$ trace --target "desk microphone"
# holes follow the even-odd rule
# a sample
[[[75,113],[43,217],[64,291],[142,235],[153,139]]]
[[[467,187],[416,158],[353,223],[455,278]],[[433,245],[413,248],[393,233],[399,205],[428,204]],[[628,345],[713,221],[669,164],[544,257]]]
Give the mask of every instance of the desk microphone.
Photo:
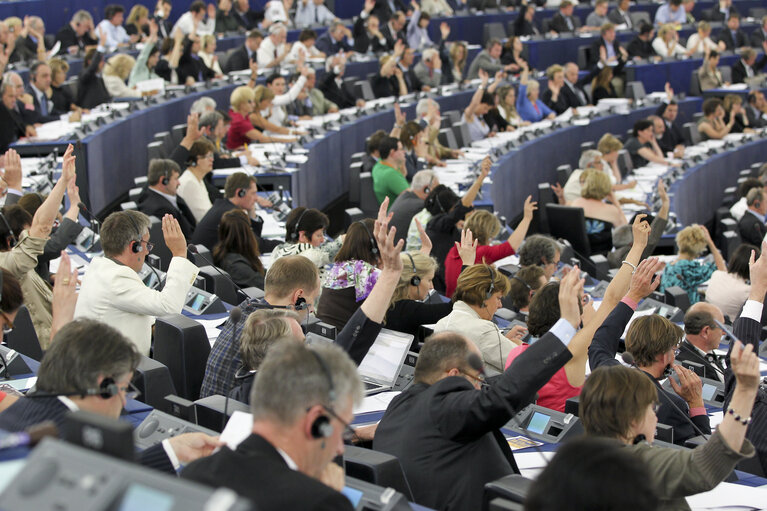
[[[250,297],[244,291],[240,286],[235,283],[231,276],[223,272],[209,259],[205,255],[200,252],[194,244],[190,243],[187,246],[187,250],[193,254],[200,256],[207,263],[218,273],[229,281],[241,295],[245,297],[245,300],[250,301]],[[233,307],[232,312],[235,311]],[[241,314],[241,308],[240,310],[240,316]]]
[[[724,372],[720,369],[713,363],[698,353],[695,349],[682,345],[680,345],[680,349],[684,348],[686,352],[692,355],[700,361],[714,369],[718,373],[724,377]]]
[[[664,397],[668,403],[675,410],[690,424],[697,434],[708,440],[711,436],[702,432],[698,427],[689,417],[687,413],[686,413],[677,406],[666,393],[667,392],[663,389],[657,393]],[[633,356],[630,352],[626,351],[621,354],[621,360],[633,368],[644,373],[636,364]]]
[[[95,215],[91,212],[83,202],[78,202],[77,206],[81,210],[87,213],[89,222],[90,222],[92,229],[96,235],[100,235],[100,224],[98,220]]]
[[[533,438],[528,429],[521,422],[516,419],[518,413],[507,400],[503,399],[501,401],[506,411],[510,413],[510,421],[515,423],[518,427],[522,429],[527,437],[533,439]],[[484,365],[481,358],[475,353],[470,353],[467,358],[469,366],[483,376],[485,375]],[[549,464],[549,461],[541,450],[539,444],[535,443],[533,446],[544,461],[543,469]],[[521,474],[517,465],[517,471]],[[514,460],[515,466],[516,464],[516,460]]]

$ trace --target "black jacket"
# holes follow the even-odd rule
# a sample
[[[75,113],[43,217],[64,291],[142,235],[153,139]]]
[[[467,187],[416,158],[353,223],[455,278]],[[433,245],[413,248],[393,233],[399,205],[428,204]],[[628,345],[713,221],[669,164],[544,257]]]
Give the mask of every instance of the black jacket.
[[[732,83],[745,83],[745,81],[748,76],[745,66],[742,59],[738,59],[732,66]],[[755,77],[767,63],[767,55],[763,55],[755,61],[752,67],[753,74]]]
[[[89,33],[86,32],[82,37],[78,37],[76,33],[69,23],[67,23],[56,33],[56,40],[61,43],[61,47],[59,51],[59,55],[68,54],[68,47],[77,46],[80,51],[84,51],[86,46],[94,46],[98,44],[98,40],[91,38]]]
[[[217,262],[217,266],[227,272],[235,283],[242,288],[252,287],[256,287],[260,289],[264,289],[264,274],[258,272],[244,256],[234,253],[229,253],[224,256],[223,261]]]
[[[572,29],[568,26],[566,17],[559,12],[553,16],[550,25],[550,29],[555,31],[559,33],[571,33],[578,29],[582,24],[580,20],[577,16],[569,16],[570,21],[573,27]]]
[[[179,84],[185,84],[187,77],[191,77],[196,81],[203,81],[211,79],[215,76],[215,72],[209,68],[200,57],[191,53],[192,41],[188,40],[185,44],[185,48],[179,60],[177,71]]]
[[[747,210],[741,219],[738,224],[739,231],[743,242],[757,246],[761,246],[761,243],[767,233],[767,226],[753,214],[752,214]]]
[[[392,17],[393,11],[387,0],[376,0],[375,5],[371,13],[379,18],[382,26]],[[394,10],[399,10],[406,14],[410,4],[402,0],[391,0],[394,6]]]
[[[47,115],[42,115],[41,106],[37,96],[30,85],[26,88],[26,92],[32,97],[33,101],[34,110],[30,111],[33,115],[35,119],[34,123],[45,123],[59,120],[60,115],[67,112],[69,110],[63,111],[58,111],[56,108],[52,98],[47,99],[47,105],[48,111]]]
[[[354,51],[358,53],[366,53],[371,52],[378,53],[387,51],[387,46],[386,41],[383,45],[377,38],[369,36],[365,26],[366,19],[359,17],[353,27]]]
[[[453,306],[452,302],[448,302],[440,304],[433,304],[425,303],[413,300],[406,299],[397,301],[387,312],[386,317],[386,328],[401,332],[417,335],[420,325],[433,324],[449,314],[452,310]]]
[[[7,109],[4,104],[0,103],[0,153],[4,153],[12,143],[25,136],[26,132],[26,126],[20,114],[14,110]]]
[[[184,200],[180,197],[176,195],[177,204],[177,208],[167,199],[158,193],[154,192],[150,187],[143,191],[138,200],[138,210],[147,215],[156,217],[162,219],[165,214],[170,214],[178,221],[184,235],[188,240],[192,237],[196,225],[196,221],[193,214]]]
[[[597,331],[588,350],[589,364],[592,370],[604,365],[617,365],[621,364],[614,358],[617,352],[619,339],[634,312],[627,304],[620,302],[608,316]],[[674,431],[674,443],[683,445],[685,440],[698,435],[689,423],[690,419],[704,434],[710,434],[711,430],[708,416],[704,414],[693,417],[683,417],[669,404],[669,400],[686,414],[690,411],[686,402],[675,393],[667,392],[649,373],[644,373],[654,382],[659,394],[664,394],[659,399],[658,422],[673,427]]]
[[[583,87],[591,82],[601,69],[597,66],[593,66],[589,74],[578,80],[573,86],[582,93],[586,100],[586,103],[583,103],[575,92],[571,88],[565,81],[559,95],[564,98],[567,108],[575,108],[589,104],[591,100]]]
[[[405,31],[401,30],[393,33],[387,22],[379,17],[380,21],[380,30],[382,34],[387,40],[387,51],[391,51],[394,47],[397,40],[401,40],[407,44],[407,37]]]
[[[57,397],[26,398],[20,399],[3,412],[0,416],[0,430],[11,432],[19,432],[45,421],[52,421],[61,432],[67,421],[66,416],[69,410]],[[164,450],[163,445],[159,443],[141,452],[136,459],[141,465],[158,470],[175,474],[172,464]]]
[[[326,99],[336,104],[340,109],[349,108],[356,106],[357,98],[349,85],[343,81],[341,87],[335,82],[336,75],[330,71],[324,77],[318,87],[323,93]]]
[[[729,29],[725,26],[718,35],[716,42],[723,41],[726,46],[726,50],[733,51],[737,49],[748,45],[748,38],[742,30],[737,30],[735,39],[734,40]]]
[[[426,227],[426,231],[432,241],[433,246],[432,251],[432,256],[439,262],[439,267],[434,278],[434,288],[439,292],[444,294],[445,290],[444,269],[444,262],[450,249],[453,247],[456,241],[460,242],[460,237],[461,231],[456,227],[456,223],[465,219],[466,215],[473,208],[467,208],[459,201],[454,208],[446,213],[441,213],[431,218]]]
[[[644,59],[648,59],[657,55],[657,54],[652,46],[652,41],[644,41],[637,36],[630,41],[627,47],[627,51],[630,57],[638,57]]]
[[[717,355],[711,354],[702,355],[698,352],[697,348],[690,343],[686,338],[679,344],[679,352],[675,357],[677,361],[693,362],[702,365],[704,369],[703,377],[717,381],[719,381],[721,375],[725,369],[723,364]]]
[[[511,419],[510,409],[519,410],[533,401],[536,391],[548,381],[572,356],[561,341],[553,334],[547,333],[514,361],[508,370],[498,377],[492,386],[477,390],[464,377],[447,377],[432,384],[416,383],[392,400],[379,425],[374,438],[373,449],[398,456],[416,503],[430,508],[463,510],[480,509],[485,484],[501,477],[518,472],[514,457],[500,429]]]
[[[605,40],[600,36],[592,45],[590,49],[589,58],[589,67],[593,67],[596,66],[600,59],[600,48],[605,46]],[[620,59],[621,55],[620,48],[620,44],[617,36],[612,43],[613,49],[615,53],[616,58]]]
[[[91,109],[103,103],[107,103],[112,99],[107,90],[102,77],[99,73],[99,65],[104,55],[100,52],[96,52],[91,62],[88,67],[83,69],[78,77],[77,94],[76,104],[82,108]]]
[[[657,142],[664,154],[673,151],[677,145],[688,145],[682,130],[676,122],[671,123],[662,117],[663,114],[667,105],[663,102],[656,111],[655,115],[663,119],[665,126],[665,130],[663,135]]]
[[[228,199],[224,198],[215,200],[211,208],[199,222],[192,237],[192,243],[197,244],[202,244],[211,251],[218,241],[218,226],[224,213],[237,207]],[[259,243],[259,249],[261,253],[271,252],[273,248],[282,243],[282,240],[266,240],[260,237],[263,221],[251,220],[251,226],[256,237]]]
[[[225,68],[221,69],[227,73],[234,71],[249,69],[250,63],[245,45],[238,47],[236,51],[229,55],[225,63]],[[253,56],[255,57],[255,52]]]
[[[310,511],[354,510],[348,498],[317,480],[289,467],[279,452],[264,438],[256,434],[251,434],[234,451],[227,447],[212,455],[198,460],[186,467],[182,473],[182,477],[213,487],[226,487],[251,500],[260,511],[298,509]]]

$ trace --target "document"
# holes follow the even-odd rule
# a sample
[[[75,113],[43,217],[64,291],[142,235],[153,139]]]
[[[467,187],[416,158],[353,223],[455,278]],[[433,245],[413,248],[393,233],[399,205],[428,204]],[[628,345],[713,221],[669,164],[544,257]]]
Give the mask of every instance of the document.
[[[720,510],[728,509],[757,510],[765,509],[767,505],[767,490],[762,488],[752,487],[730,483],[722,482],[712,490],[692,496],[686,498],[689,505],[693,510],[711,510],[715,509]]]

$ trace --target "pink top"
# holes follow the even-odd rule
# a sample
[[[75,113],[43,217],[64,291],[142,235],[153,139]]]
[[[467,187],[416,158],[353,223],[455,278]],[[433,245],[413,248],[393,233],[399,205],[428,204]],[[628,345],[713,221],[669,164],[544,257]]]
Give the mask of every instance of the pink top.
[[[460,256],[455,246],[453,246],[448,253],[444,262],[445,272],[446,292],[446,296],[451,297],[456,289],[457,281],[461,271],[462,263]],[[516,253],[508,242],[504,242],[496,245],[482,245],[477,247],[475,264],[479,264],[483,263],[489,264]]]
[[[562,412],[564,412],[566,400],[580,394],[582,386],[576,387],[572,386],[568,381],[564,367],[557,371],[554,375],[538,392],[538,400],[535,402],[540,406]],[[524,344],[513,349],[509,354],[507,358],[505,368],[508,368],[516,357],[523,353],[530,345]]]
[[[233,110],[229,110],[231,121],[230,127],[228,133],[226,147],[231,150],[242,148],[243,145],[247,145],[251,141],[245,134],[254,128],[248,118]]]

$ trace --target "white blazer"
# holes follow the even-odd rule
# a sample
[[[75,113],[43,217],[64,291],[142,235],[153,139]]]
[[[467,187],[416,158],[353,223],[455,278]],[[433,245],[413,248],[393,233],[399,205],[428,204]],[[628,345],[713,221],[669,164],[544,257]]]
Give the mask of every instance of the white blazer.
[[[101,321],[114,327],[134,343],[142,354],[148,356],[151,344],[151,328],[157,316],[181,313],[188,292],[194,282],[199,269],[190,261],[182,257],[173,257],[169,266],[166,283],[162,291],[152,290],[145,285],[134,270],[105,257],[94,258],[89,266],[83,279],[76,306],[74,318],[84,317]]]

